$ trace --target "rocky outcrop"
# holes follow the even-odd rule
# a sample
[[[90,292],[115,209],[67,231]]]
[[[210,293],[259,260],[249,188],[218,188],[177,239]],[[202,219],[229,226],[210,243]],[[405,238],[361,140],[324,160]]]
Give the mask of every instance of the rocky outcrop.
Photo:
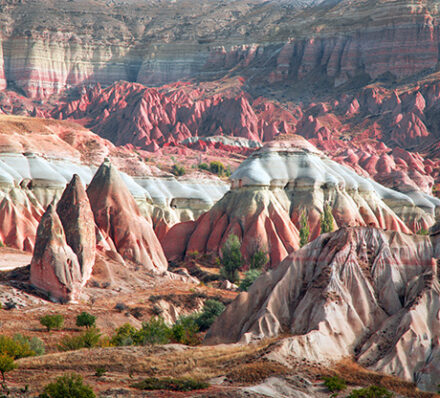
[[[282,339],[269,356],[273,359],[289,363],[289,358],[304,359],[323,363],[354,355],[361,364],[418,383],[420,387],[435,390],[439,374],[439,362],[438,343],[440,326],[437,314],[440,309],[440,288],[433,248],[428,237],[406,235],[398,232],[384,231],[370,227],[343,228],[333,233],[323,235],[297,252],[290,254],[276,269],[262,275],[246,293],[241,293],[216,321],[208,332],[205,340],[207,344],[247,342],[288,333],[292,336]]]
[[[90,278],[95,261],[96,243],[94,218],[86,192],[79,176],[75,175],[67,186],[57,206],[50,204],[42,218],[38,227],[35,247],[31,264],[31,283],[36,287],[48,293],[51,298],[65,302],[78,299],[82,289]]]
[[[70,246],[77,257],[84,283],[90,278],[95,260],[96,243],[95,226],[93,214],[87,194],[79,176],[75,174],[63,193],[57,204],[57,213],[63,226],[67,244]]]
[[[196,222],[190,223],[184,228],[175,225],[162,240],[165,252],[170,260],[181,258],[187,253],[194,251],[201,253],[218,252],[229,234],[236,234],[242,242],[242,250],[245,257],[249,258],[257,245],[268,251],[272,266],[277,265],[288,254],[299,248],[299,221],[302,213],[306,212],[311,234],[310,238],[315,239],[320,233],[320,218],[326,204],[331,207],[336,227],[363,225],[408,233],[412,230],[427,229],[435,222],[436,207],[440,206],[440,201],[430,196],[421,194],[415,198],[384,187],[373,181],[358,175],[351,170],[328,159],[303,139],[298,137],[287,142],[282,141],[269,143],[249,157],[230,177],[232,188],[211,210],[200,217]],[[179,242],[179,246],[174,245],[175,240]]]
[[[101,235],[110,247],[115,249],[123,258],[142,266],[149,271],[158,273],[165,272],[167,268],[167,261],[164,255],[163,250],[152,228],[151,220],[142,216],[135,201],[115,167],[107,160],[101,165],[87,189],[87,194],[89,198],[95,221]]]
[[[82,288],[85,282],[83,277],[78,259],[71,247],[67,243],[62,224],[56,211],[54,205],[49,205],[38,226],[36,242],[30,269],[30,281],[32,285],[48,294],[52,299],[63,302],[74,301],[78,299]]]

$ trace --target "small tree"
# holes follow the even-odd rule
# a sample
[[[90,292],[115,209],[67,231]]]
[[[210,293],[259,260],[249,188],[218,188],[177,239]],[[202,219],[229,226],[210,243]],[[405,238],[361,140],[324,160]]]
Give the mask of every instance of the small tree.
[[[48,384],[44,389],[44,393],[40,396],[43,398],[95,398],[96,396],[93,391],[91,387],[83,383],[83,380],[81,376],[76,374],[72,374],[70,375],[65,375],[57,378],[55,382]]]
[[[332,210],[329,204],[325,204],[321,218],[320,222],[321,224],[321,233],[333,232],[334,228],[334,219],[332,214]]]
[[[171,334],[171,330],[162,318],[158,317],[153,317],[147,322],[142,324],[142,329],[137,333],[136,338],[137,342],[143,345],[168,344],[170,340]]]
[[[220,261],[222,266],[220,270],[220,274],[226,279],[233,283],[238,281],[239,277],[238,270],[243,266],[243,260],[241,252],[241,244],[237,236],[233,234],[230,234],[221,250],[222,256]]]
[[[175,163],[172,167],[171,171],[173,175],[178,176],[183,176],[186,172],[184,167],[180,165],[176,164]]]
[[[252,255],[250,259],[250,270],[259,270],[263,269],[268,262],[269,260],[267,253],[267,252],[261,249],[257,249]]]
[[[204,331],[208,329],[219,315],[223,312],[225,308],[224,304],[217,300],[213,299],[207,299],[201,312],[196,319],[196,322],[199,327],[200,331]]]
[[[0,372],[2,376],[3,383],[5,383],[5,374],[10,371],[14,370],[17,366],[14,361],[14,359],[10,356],[6,354],[0,354]]]
[[[245,277],[242,280],[239,286],[239,290],[242,291],[247,291],[249,288],[261,274],[261,270],[257,269],[250,269],[245,273]]]
[[[300,228],[299,232],[300,238],[300,247],[302,247],[308,243],[309,242],[310,230],[307,217],[306,211],[303,211],[300,218]]]
[[[76,319],[76,325],[79,327],[85,326],[87,328],[94,327],[96,322],[96,317],[86,312],[83,312],[77,316]]]
[[[64,318],[63,316],[59,314],[54,314],[56,315],[47,315],[40,318],[40,323],[47,328],[47,332],[53,329],[61,329],[64,323]]]

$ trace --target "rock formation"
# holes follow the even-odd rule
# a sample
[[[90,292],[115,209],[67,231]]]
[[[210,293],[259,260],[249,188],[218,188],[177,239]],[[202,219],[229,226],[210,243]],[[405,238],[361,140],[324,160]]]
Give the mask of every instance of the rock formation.
[[[96,243],[95,226],[93,214],[87,194],[79,176],[75,174],[57,204],[57,213],[63,226],[67,244],[71,247],[73,251],[77,256],[81,271],[83,281],[87,281],[90,278],[95,260]]]
[[[31,283],[36,287],[48,293],[50,297],[62,301],[77,300],[81,293],[81,289],[90,278],[95,261],[96,243],[94,218],[86,192],[79,176],[75,175],[67,186],[57,206],[50,204],[42,218],[38,227],[34,252],[31,264]]]
[[[116,168],[107,160],[100,166],[87,189],[87,194],[89,198],[96,225],[104,240],[124,258],[142,266],[148,271],[160,273],[167,270],[167,261],[164,255],[163,250],[152,228],[151,221],[142,215],[133,197],[129,191]]]
[[[67,243],[62,224],[53,204],[49,205],[38,226],[36,242],[30,269],[30,280],[31,284],[45,292],[53,299],[64,302],[78,299],[81,289],[85,282],[83,277],[78,259],[71,247]]]
[[[440,358],[438,347],[440,328],[438,313],[440,309],[440,288],[432,244],[428,237],[406,235],[399,232],[383,231],[370,227],[343,228],[333,233],[323,235],[300,250],[288,256],[277,268],[262,275],[247,292],[241,293],[216,321],[208,332],[206,339],[207,344],[246,342],[287,333],[292,335],[281,340],[270,356],[274,359],[289,363],[289,358],[303,358],[321,363],[352,355],[363,365],[416,382],[421,388],[435,390],[440,371]]]
[[[440,205],[440,201],[428,195],[420,194],[414,198],[387,188],[373,181],[358,175],[350,169],[328,159],[303,139],[299,137],[288,142],[279,142],[269,143],[249,157],[231,176],[232,188],[211,210],[200,217],[196,222],[188,223],[186,228],[175,225],[162,240],[165,252],[170,260],[181,258],[188,252],[195,251],[200,253],[218,252],[229,234],[236,234],[242,242],[242,251],[247,259],[252,255],[252,248],[257,244],[268,250],[272,265],[276,265],[288,254],[299,247],[299,220],[302,213],[306,211],[312,240],[320,234],[320,217],[326,204],[332,208],[336,226],[372,225],[384,229],[410,233],[411,229],[415,232],[422,228],[427,230],[434,223],[435,209]],[[174,245],[177,240],[179,246]]]

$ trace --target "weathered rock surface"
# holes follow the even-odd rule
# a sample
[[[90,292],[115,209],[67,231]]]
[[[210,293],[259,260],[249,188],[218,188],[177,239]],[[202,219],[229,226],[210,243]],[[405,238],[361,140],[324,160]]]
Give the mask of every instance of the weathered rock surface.
[[[361,364],[416,382],[423,389],[436,390],[439,373],[440,354],[438,347],[440,324],[437,315],[440,309],[440,289],[433,247],[428,237],[406,235],[399,232],[383,231],[370,227],[346,228],[320,237],[300,250],[288,256],[277,268],[262,275],[246,293],[241,293],[216,321],[208,332],[206,339],[207,344],[246,342],[287,333],[293,335],[282,340],[270,355],[271,359],[289,362],[289,358],[302,358],[323,363],[354,354]]]
[[[78,259],[84,283],[89,280],[95,262],[96,242],[95,226],[93,214],[87,194],[79,176],[75,174],[63,193],[57,204],[57,213],[63,226],[67,244],[71,247]]]
[[[105,161],[99,168],[87,189],[88,195],[96,224],[103,237],[123,258],[143,266],[146,270],[154,272],[164,272],[167,268],[167,261],[164,255],[163,250],[152,228],[151,221],[142,215],[136,203],[117,170],[109,161]]]
[[[326,204],[331,205],[336,227],[363,225],[404,232],[417,231],[422,228],[427,230],[435,221],[435,213],[440,204],[440,200],[418,192],[407,195],[387,188],[369,179],[359,176],[349,168],[340,165],[324,156],[300,136],[288,142],[277,142],[269,143],[249,157],[231,176],[232,188],[210,211],[204,214],[195,222],[185,224],[185,229],[178,225],[174,226],[162,240],[165,252],[170,260],[181,258],[188,252],[195,251],[200,253],[218,252],[229,234],[236,234],[242,242],[242,252],[248,259],[257,244],[268,250],[272,265],[277,265],[288,254],[299,248],[299,220],[302,212],[306,210],[312,240],[320,234],[320,217]]]
[[[64,302],[78,299],[81,289],[85,282],[77,256],[72,249],[67,243],[62,224],[56,211],[54,205],[49,205],[38,226],[37,235],[33,257],[31,262],[30,281],[34,286],[49,294],[51,298]]]

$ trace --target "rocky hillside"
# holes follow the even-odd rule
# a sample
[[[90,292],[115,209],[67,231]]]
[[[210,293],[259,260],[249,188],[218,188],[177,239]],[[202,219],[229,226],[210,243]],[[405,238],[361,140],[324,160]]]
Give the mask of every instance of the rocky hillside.
[[[426,230],[435,223],[436,210],[440,205],[440,200],[416,190],[404,194],[387,188],[371,180],[358,175],[350,169],[327,158],[301,137],[286,142],[280,141],[267,144],[244,161],[230,178],[232,184],[231,189],[213,208],[198,219],[174,226],[162,240],[168,259],[179,259],[192,252],[207,253],[218,252],[230,233],[237,235],[243,243],[242,250],[247,259],[251,256],[256,244],[268,250],[272,265],[277,265],[286,255],[299,248],[300,216],[305,212],[311,232],[310,239],[315,239],[321,233],[320,218],[325,206],[330,206],[335,220],[335,227],[363,225],[408,233]]]
[[[386,232],[370,227],[358,228],[343,228],[331,234],[325,234],[300,250],[287,257],[276,269],[261,276],[248,292],[240,294],[218,319],[208,333],[206,339],[207,344],[229,343],[238,341],[247,342],[288,333],[293,336],[282,339],[275,351],[270,354],[270,358],[287,363],[291,360],[301,358],[318,362],[333,361],[345,356],[355,356],[359,362],[372,368],[416,382],[423,389],[436,390],[440,370],[437,340],[440,327],[437,314],[440,308],[440,291],[434,249],[429,237],[417,237],[395,232]]]

